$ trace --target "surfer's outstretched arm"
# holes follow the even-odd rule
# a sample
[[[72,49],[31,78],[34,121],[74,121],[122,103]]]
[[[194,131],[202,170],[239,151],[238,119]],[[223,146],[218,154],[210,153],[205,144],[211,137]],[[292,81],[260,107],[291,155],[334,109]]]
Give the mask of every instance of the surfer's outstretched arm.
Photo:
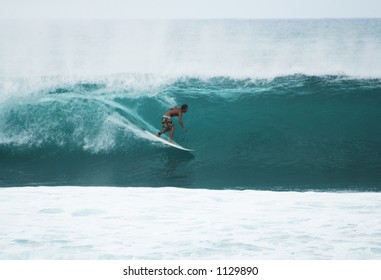
[[[182,113],[180,110],[179,114],[178,119],[179,117],[179,122],[185,133],[186,131],[187,133],[187,130],[184,125],[182,119]]]

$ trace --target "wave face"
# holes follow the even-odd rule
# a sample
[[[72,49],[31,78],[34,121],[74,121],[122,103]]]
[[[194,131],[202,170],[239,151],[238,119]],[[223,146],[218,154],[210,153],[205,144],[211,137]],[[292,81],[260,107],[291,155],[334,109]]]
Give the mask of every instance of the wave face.
[[[379,123],[381,116],[381,80],[358,80],[336,77],[288,76],[269,80],[234,80],[226,78],[196,79],[181,79],[161,87],[154,92],[138,93],[131,89],[116,89],[103,83],[79,83],[53,88],[25,97],[6,100],[1,106],[0,125],[1,185],[40,184],[94,184],[146,186],[237,187],[293,187],[308,186],[313,188],[323,186],[352,188],[359,185],[380,187],[381,177],[381,129]],[[197,150],[192,154],[186,153],[167,148],[147,139],[141,129],[145,128],[155,132],[161,127],[161,115],[173,104],[189,103],[189,112],[184,115],[184,123],[190,131],[185,135],[176,121],[175,140],[182,145]]]
[[[187,21],[133,22],[105,21],[32,23],[7,21],[0,28],[4,42],[0,46],[0,186],[53,185],[163,186],[199,188],[220,188],[288,190],[344,190],[381,191],[381,67],[381,20],[338,20],[312,21]],[[189,132],[184,135],[176,119],[175,141],[196,152],[187,153],[163,146],[143,135],[142,128],[155,132],[161,128],[161,117],[168,108],[185,103],[190,107],[183,120]]]

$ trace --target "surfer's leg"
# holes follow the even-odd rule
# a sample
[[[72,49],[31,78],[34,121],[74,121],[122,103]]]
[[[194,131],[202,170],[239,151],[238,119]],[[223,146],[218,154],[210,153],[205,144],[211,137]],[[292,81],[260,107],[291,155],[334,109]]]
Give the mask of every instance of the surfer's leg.
[[[157,135],[159,137],[166,132],[164,128],[164,126],[162,130],[163,131],[158,132]]]
[[[173,125],[170,132],[169,142],[172,143],[172,139],[174,134],[175,128],[175,126]]]
[[[159,137],[163,134],[169,131],[171,131],[170,138],[169,142],[173,142],[171,140],[173,135],[174,129],[174,125],[171,119],[169,118],[163,118],[162,121],[162,131],[158,132],[157,135]]]
[[[168,123],[167,118],[163,118],[162,121],[162,131],[158,132],[157,135],[158,137],[162,136],[160,135],[163,134],[167,132],[167,130],[168,132],[170,128],[168,127]]]
[[[156,134],[159,138],[162,134],[164,134],[170,130],[163,130],[159,132]]]

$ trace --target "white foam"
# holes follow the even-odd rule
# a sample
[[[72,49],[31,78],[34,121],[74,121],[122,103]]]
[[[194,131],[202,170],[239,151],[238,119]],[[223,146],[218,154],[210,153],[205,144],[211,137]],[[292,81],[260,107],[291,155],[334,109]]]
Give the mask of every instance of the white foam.
[[[287,192],[216,190],[165,188],[64,187],[40,187],[36,188],[0,188],[0,218],[1,222],[0,243],[0,259],[381,259],[381,234],[379,226],[381,221],[381,193],[308,193]]]

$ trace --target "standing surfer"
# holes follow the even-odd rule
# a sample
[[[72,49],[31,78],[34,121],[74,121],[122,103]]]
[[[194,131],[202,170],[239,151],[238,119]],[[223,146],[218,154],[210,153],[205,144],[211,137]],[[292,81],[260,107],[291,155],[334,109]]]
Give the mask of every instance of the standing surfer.
[[[157,134],[158,137],[167,132],[170,131],[170,133],[169,142],[172,143],[172,140],[175,128],[173,122],[172,117],[178,117],[179,121],[180,124],[184,131],[185,132],[187,132],[187,130],[184,126],[183,122],[182,121],[182,114],[187,112],[188,110],[188,106],[187,104],[183,104],[180,109],[176,106],[168,111],[163,115],[162,122],[162,131]]]

